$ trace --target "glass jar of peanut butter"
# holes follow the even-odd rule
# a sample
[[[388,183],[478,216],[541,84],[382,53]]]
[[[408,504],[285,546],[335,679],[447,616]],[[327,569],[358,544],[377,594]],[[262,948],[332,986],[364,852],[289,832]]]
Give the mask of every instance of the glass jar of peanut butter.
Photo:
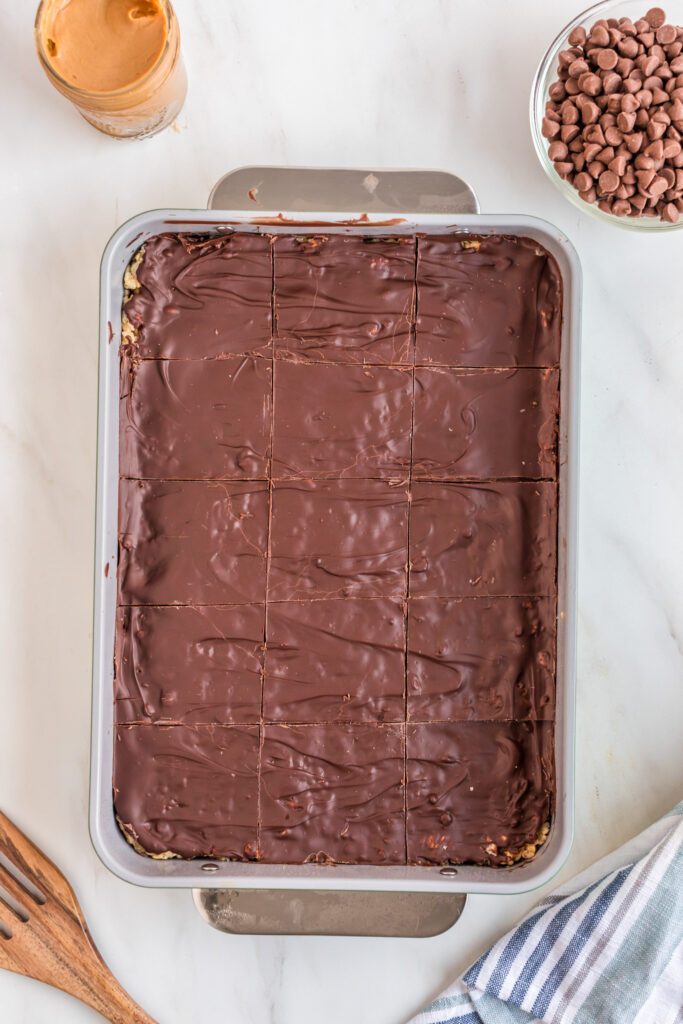
[[[35,41],[39,58],[48,77],[57,90],[73,103],[86,120],[102,132],[118,138],[140,138],[158,133],[175,119],[183,106],[187,88],[187,80],[180,50],[180,34],[176,17],[169,0],[42,0],[35,20]]]

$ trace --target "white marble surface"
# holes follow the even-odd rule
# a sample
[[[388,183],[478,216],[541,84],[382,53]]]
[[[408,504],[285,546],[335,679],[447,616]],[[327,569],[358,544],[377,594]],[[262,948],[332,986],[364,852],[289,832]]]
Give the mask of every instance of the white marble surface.
[[[204,205],[211,186],[224,171],[249,163],[453,168],[476,185],[484,211],[537,213],[563,227],[579,249],[585,273],[581,503],[577,838],[563,875],[573,873],[635,832],[683,796],[683,407],[683,235],[636,236],[598,223],[565,202],[544,176],[533,153],[527,126],[527,96],[537,61],[555,32],[577,11],[573,2],[481,0],[177,0],[191,87],[178,127],[142,144],[111,141],[88,127],[48,85],[32,52],[32,3],[4,5],[1,71],[3,104],[1,296],[3,372],[0,376],[0,566],[2,678],[0,685],[0,805],[58,862],[75,885],[102,953],[132,993],[163,1024],[271,1024],[372,1020],[378,1024],[401,1024],[526,910],[537,897],[472,897],[458,926],[431,940],[227,937],[202,923],[187,892],[139,891],[108,874],[91,849],[87,828],[97,349],[97,280],[100,252],[113,229],[132,214],[151,207]],[[0,1017],[13,1024],[86,1024],[95,1014],[58,993],[9,975],[0,975]]]

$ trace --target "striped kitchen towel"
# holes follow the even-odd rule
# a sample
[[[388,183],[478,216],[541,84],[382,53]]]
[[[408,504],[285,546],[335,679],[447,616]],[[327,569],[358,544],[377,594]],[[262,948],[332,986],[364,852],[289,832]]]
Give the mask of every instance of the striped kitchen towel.
[[[538,904],[524,920],[486,953],[457,982],[410,1023],[415,1024],[591,1024],[683,1024],[683,801],[669,814],[619,850],[607,856]]]

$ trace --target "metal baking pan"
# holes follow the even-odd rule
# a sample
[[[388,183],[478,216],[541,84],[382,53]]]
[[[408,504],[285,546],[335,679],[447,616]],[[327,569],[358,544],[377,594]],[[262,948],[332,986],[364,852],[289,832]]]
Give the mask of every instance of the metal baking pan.
[[[121,226],[110,239],[102,257],[99,344],[99,400],[98,425],[90,828],[93,844],[102,861],[120,878],[144,886],[226,890],[284,890],[294,894],[307,890],[336,890],[340,895],[364,891],[418,893],[515,893],[541,886],[557,872],[568,855],[573,835],[576,578],[579,363],[581,276],[577,254],[565,235],[547,222],[528,216],[407,212],[387,218],[386,207],[365,213],[260,208],[250,195],[247,210],[163,209],[142,213]],[[127,843],[115,823],[112,801],[113,713],[113,679],[117,567],[119,350],[124,270],[136,248],[151,236],[164,231],[218,232],[237,227],[242,231],[285,233],[298,229],[321,230],[362,235],[435,234],[459,231],[483,234],[504,233],[531,236],[553,254],[559,264],[564,286],[560,423],[556,747],[556,801],[550,836],[533,859],[507,868],[466,865],[450,866],[282,865],[194,860],[154,860],[139,855]]]

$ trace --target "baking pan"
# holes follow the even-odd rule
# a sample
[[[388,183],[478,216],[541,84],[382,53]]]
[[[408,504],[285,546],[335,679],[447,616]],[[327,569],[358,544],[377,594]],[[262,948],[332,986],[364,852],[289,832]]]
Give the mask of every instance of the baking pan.
[[[581,271],[575,250],[564,234],[547,222],[528,216],[406,212],[387,217],[386,208],[361,214],[348,211],[260,208],[258,191],[247,199],[254,210],[161,209],[142,213],[121,226],[110,239],[102,257],[99,341],[99,399],[98,422],[90,827],[93,844],[102,861],[123,880],[146,886],[225,890],[318,890],[432,893],[516,893],[543,885],[559,870],[569,852],[573,834],[576,577],[579,366]],[[507,868],[470,865],[445,866],[285,865],[201,860],[155,860],[138,855],[123,837],[115,821],[112,798],[114,644],[117,577],[119,351],[124,270],[135,251],[148,237],[166,231],[219,232],[236,228],[245,232],[290,233],[294,230],[321,230],[325,232],[374,236],[422,233],[441,234],[456,231],[484,234],[508,233],[533,237],[557,259],[564,285],[559,454],[558,579],[556,740],[556,802],[549,838],[533,859]]]

